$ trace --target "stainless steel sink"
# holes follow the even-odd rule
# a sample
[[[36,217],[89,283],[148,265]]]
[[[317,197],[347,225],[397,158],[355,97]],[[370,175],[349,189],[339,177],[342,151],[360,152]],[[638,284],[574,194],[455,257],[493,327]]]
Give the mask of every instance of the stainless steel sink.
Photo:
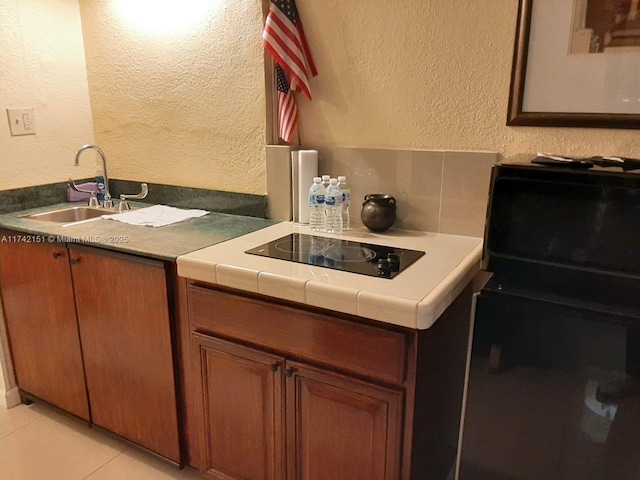
[[[81,206],[76,207],[70,207],[47,212],[26,215],[21,218],[65,224],[72,224],[94,219],[98,219],[101,215],[108,215],[117,213],[117,210],[112,210],[99,207]]]

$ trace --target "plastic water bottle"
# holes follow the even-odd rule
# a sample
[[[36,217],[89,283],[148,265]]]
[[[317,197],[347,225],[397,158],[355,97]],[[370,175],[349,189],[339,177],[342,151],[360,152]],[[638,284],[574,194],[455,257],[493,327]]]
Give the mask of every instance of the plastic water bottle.
[[[105,190],[105,186],[104,171],[102,165],[96,165],[95,181],[97,185],[97,197],[100,202],[104,201]]]
[[[328,175],[322,175],[322,183],[326,190],[327,188],[328,190],[330,180],[330,176]]]
[[[345,176],[338,176],[338,186],[342,194],[342,230],[346,231],[350,229],[350,188],[348,184]]]
[[[314,177],[312,186],[309,191],[309,225],[312,231],[325,231],[325,205],[324,207],[326,190],[322,184],[322,179],[319,177]]]
[[[341,233],[343,224],[342,217],[342,207],[341,203],[342,195],[337,184],[337,179],[333,178],[331,180],[325,196],[325,230],[329,233]]]

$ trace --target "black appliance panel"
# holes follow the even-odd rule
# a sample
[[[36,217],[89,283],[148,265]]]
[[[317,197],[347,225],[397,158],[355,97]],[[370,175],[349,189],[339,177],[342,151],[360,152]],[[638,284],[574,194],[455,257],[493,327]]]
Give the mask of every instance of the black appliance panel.
[[[476,297],[473,336],[468,370],[467,393],[457,476],[458,480],[609,480],[636,480],[640,469],[640,194],[640,175],[595,168],[589,170],[505,164],[494,166],[485,233],[484,266],[493,276]]]
[[[487,248],[490,255],[518,258],[523,261],[534,261],[565,265],[571,267],[629,274],[640,276],[640,191],[637,186],[590,183],[547,181],[508,177],[496,178],[493,188],[490,222],[488,229]]]
[[[299,263],[317,266],[359,274],[390,279],[395,277],[424,255],[423,251],[392,247],[348,240],[295,233],[293,233],[246,251],[245,253]]]
[[[618,317],[615,323],[590,316],[583,310],[572,311],[564,306],[527,301],[502,295],[487,294],[483,291],[477,298],[473,340],[467,387],[467,396],[458,480],[609,480],[635,480],[640,470],[640,331],[639,319]]]

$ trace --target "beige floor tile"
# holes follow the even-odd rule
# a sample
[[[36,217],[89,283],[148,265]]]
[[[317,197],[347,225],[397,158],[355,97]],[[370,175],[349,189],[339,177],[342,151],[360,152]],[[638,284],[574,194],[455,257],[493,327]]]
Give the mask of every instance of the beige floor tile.
[[[22,404],[10,409],[0,407],[0,438],[4,437],[42,417],[37,408],[33,409]]]
[[[21,406],[14,408],[27,408],[37,418],[0,439],[0,478],[15,480],[82,480],[125,450],[125,444],[102,433],[91,429],[83,423],[40,405],[35,404],[29,407]],[[18,416],[10,412],[11,416]]]
[[[127,450],[87,477],[86,480],[196,480],[199,478],[197,471],[190,468],[180,469],[154,457],[144,452],[129,447]]]

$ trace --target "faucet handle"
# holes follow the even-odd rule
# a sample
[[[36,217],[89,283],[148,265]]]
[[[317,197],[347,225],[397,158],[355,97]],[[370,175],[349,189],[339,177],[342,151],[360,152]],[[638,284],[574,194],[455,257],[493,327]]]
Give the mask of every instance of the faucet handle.
[[[141,192],[137,194],[133,195],[129,194],[120,194],[120,203],[118,207],[118,211],[121,212],[128,210],[131,210],[127,200],[140,200],[145,198],[148,194],[148,185],[145,183],[141,183]]]
[[[104,196],[103,205],[105,208],[110,209],[114,208],[114,203],[113,203],[111,195],[107,192],[105,192]]]

